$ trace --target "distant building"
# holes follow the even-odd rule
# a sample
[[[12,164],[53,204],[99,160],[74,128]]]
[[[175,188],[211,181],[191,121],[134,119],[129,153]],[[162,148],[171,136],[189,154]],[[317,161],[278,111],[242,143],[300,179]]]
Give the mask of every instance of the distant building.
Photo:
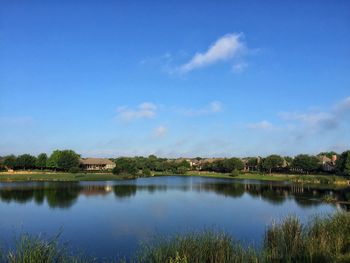
[[[112,161],[106,158],[82,158],[80,161],[81,165],[84,170],[91,171],[97,171],[110,170],[117,166],[116,165],[113,161]]]
[[[332,158],[328,158],[327,156],[323,155],[319,156],[318,157],[322,166],[322,170],[328,172],[334,171],[337,159],[337,155],[332,155]]]

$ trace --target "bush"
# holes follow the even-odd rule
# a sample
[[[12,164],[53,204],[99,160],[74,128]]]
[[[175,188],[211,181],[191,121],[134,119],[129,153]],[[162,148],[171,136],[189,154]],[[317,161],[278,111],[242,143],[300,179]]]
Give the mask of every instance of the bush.
[[[74,173],[72,174],[78,173],[82,170],[78,167],[71,167],[68,171],[70,173]]]
[[[235,177],[239,176],[240,172],[236,169],[232,170],[232,172],[230,174],[231,177]]]
[[[142,171],[143,176],[144,176],[148,177],[152,175],[151,172],[152,171],[148,168],[144,168]]]
[[[181,166],[176,169],[176,174],[181,174],[182,175],[186,174],[186,173],[188,170],[188,168],[184,166]]]

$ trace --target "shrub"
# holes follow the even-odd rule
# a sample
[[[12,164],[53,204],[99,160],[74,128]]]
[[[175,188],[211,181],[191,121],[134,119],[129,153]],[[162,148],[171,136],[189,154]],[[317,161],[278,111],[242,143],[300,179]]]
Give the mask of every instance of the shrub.
[[[78,173],[82,170],[78,167],[72,167],[67,171],[70,173]]]
[[[236,169],[232,170],[232,172],[230,174],[231,177],[235,177],[239,176],[240,172]]]
[[[152,171],[148,168],[144,168],[142,171],[143,176],[147,176],[148,177],[152,175],[151,172]]]
[[[177,167],[176,172],[176,174],[183,174],[181,175],[185,174],[186,174],[186,173],[188,169],[188,168],[184,166],[179,166],[181,167]]]

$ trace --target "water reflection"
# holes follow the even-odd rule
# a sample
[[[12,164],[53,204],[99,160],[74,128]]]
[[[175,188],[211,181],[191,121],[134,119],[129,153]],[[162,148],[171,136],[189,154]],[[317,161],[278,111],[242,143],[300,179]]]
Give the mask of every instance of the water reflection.
[[[11,202],[15,202],[24,204],[33,200],[36,204],[40,205],[44,203],[45,199],[50,208],[68,208],[72,206],[76,201],[78,197],[84,188],[78,183],[45,183],[43,184],[37,184],[35,185],[31,184],[27,185],[23,184],[12,184],[14,185],[8,184],[0,188],[0,200],[7,203]]]
[[[332,196],[334,200],[338,200],[338,206],[344,209],[350,210],[350,205],[346,202],[350,202],[350,188],[344,188],[333,189],[329,187],[315,187],[298,185],[281,183],[267,183],[248,181],[219,180],[204,178],[185,178],[185,180],[174,177],[173,181],[163,181],[158,178],[150,178],[131,181],[115,182],[93,182],[88,183],[79,182],[23,183],[6,183],[0,184],[0,202],[14,202],[22,204],[33,201],[39,206],[46,202],[50,208],[55,208],[66,209],[74,205],[79,196],[105,196],[113,193],[116,199],[120,200],[128,198],[134,198],[138,193],[145,192],[152,194],[157,192],[176,191],[181,191],[186,192],[190,191],[199,193],[204,192],[213,193],[230,198],[240,198],[246,194],[253,198],[258,198],[275,205],[283,204],[287,200],[294,200],[301,207],[307,207],[321,205],[325,196]]]

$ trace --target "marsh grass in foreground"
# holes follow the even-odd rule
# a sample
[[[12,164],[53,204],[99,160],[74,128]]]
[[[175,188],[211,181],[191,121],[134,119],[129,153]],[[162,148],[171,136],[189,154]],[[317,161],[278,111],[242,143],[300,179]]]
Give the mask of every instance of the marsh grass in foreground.
[[[67,263],[94,262],[94,259],[90,257],[86,257],[82,255],[72,255],[68,248],[67,244],[59,244],[58,239],[59,239],[59,235],[46,239],[41,236],[35,236],[27,234],[23,234],[15,240],[15,248],[3,254],[0,249],[0,262],[17,263],[43,263],[54,262]]]
[[[350,213],[344,212],[322,217],[313,217],[307,224],[302,224],[297,217],[290,216],[279,222],[275,222],[267,227],[261,248],[245,247],[239,242],[233,240],[228,234],[212,231],[194,232],[183,235],[177,235],[169,238],[163,237],[157,237],[151,242],[142,246],[135,256],[128,261],[124,260],[112,260],[103,262],[164,263],[226,263],[230,262],[237,263],[253,263],[312,262],[350,262]],[[16,263],[53,262],[101,262],[101,260],[80,256],[75,256],[70,253],[67,246],[58,244],[57,237],[48,240],[28,235],[22,235],[13,250],[2,255],[2,262]]]

